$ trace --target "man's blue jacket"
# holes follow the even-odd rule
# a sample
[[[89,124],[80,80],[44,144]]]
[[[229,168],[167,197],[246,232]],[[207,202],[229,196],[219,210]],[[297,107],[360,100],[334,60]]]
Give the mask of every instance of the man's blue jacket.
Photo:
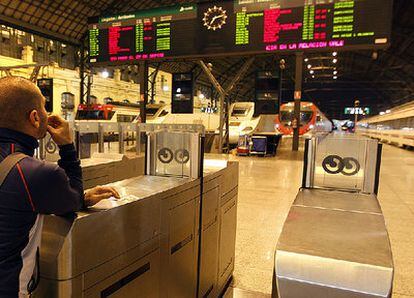
[[[62,146],[59,153],[61,158],[57,165],[41,161],[33,158],[34,152],[38,145],[37,140],[30,136],[10,129],[0,128],[0,162],[11,153],[20,152],[29,156],[20,161],[11,171],[0,188],[0,297],[15,297],[24,296],[33,285],[34,272],[38,270],[36,263],[36,256],[40,243],[43,220],[42,214],[51,214],[62,215],[78,211],[83,204],[83,193],[82,172],[75,148],[73,144]]]

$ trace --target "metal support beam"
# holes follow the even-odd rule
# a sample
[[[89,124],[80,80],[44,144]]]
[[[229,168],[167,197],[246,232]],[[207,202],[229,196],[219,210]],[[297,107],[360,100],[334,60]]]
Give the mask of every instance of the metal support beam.
[[[31,64],[26,64],[10,66],[4,66],[0,67],[0,71],[10,70],[15,69],[27,68],[36,67],[42,67],[51,66],[54,64],[52,63],[35,63]]]
[[[211,71],[207,65],[201,60],[200,59],[199,63],[201,67],[216,90],[219,94],[219,106],[220,114],[219,135],[219,152],[222,153],[223,151],[225,120],[225,103],[226,93],[225,91],[220,84],[216,79]]]
[[[148,72],[149,67],[148,66],[148,61],[141,61],[139,67],[139,74],[140,96],[140,115],[141,123],[146,123],[146,107],[148,103]]]
[[[245,74],[253,63],[255,59],[255,57],[253,56],[247,60],[240,69],[237,73],[233,78],[229,85],[227,87],[225,91],[228,93],[232,91],[232,90],[240,80]]]
[[[218,92],[222,94],[225,94],[225,91],[216,79],[209,68],[208,67],[204,62],[200,60],[199,63],[205,73],[210,81]]]
[[[237,73],[233,78],[230,83],[226,88],[225,91],[228,96],[230,93],[241,79],[243,78],[255,60],[255,56],[253,56],[247,60],[242,66]],[[229,128],[230,106],[231,102],[229,97],[225,98],[224,104],[224,108],[225,112],[224,114],[225,134],[225,146],[228,150],[229,148]]]
[[[200,60],[199,63],[201,67],[216,90],[219,95],[220,123],[219,130],[219,151],[221,152],[229,150],[229,110],[230,108],[229,99],[226,97],[236,85],[245,74],[256,58],[252,57],[246,61],[237,73],[233,78],[229,85],[224,89],[214,76],[210,69],[204,62]]]
[[[301,103],[302,87],[303,65],[303,53],[299,51],[296,55],[296,59],[295,82],[295,94],[294,99],[295,103],[294,108],[294,117],[292,127],[293,125],[294,130],[292,146],[292,151],[299,151],[299,140],[300,118],[300,109]]]
[[[16,69],[29,68],[33,68],[32,72],[29,79],[31,82],[36,83],[38,76],[43,67],[53,66],[53,63],[41,63],[37,64],[33,63],[35,64],[27,64],[11,66],[0,67],[0,72],[4,72],[7,76],[12,76],[11,70]]]
[[[155,103],[156,84],[156,80],[161,64],[162,63],[158,63],[155,69],[149,76],[149,81],[151,98],[150,101],[151,104]]]
[[[92,83],[92,72],[90,68],[88,52],[84,43],[83,42],[80,51],[80,59],[79,63],[80,63],[79,67],[80,77],[80,103],[82,104],[89,103],[91,89]]]

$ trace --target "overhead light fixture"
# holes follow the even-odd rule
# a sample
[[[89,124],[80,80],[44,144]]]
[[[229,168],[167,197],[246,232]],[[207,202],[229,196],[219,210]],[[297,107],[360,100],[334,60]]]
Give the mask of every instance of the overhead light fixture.
[[[309,63],[307,66],[308,69],[311,69],[312,67],[311,63],[310,65]]]
[[[382,111],[378,114],[381,115],[385,115],[385,112]]]
[[[315,78],[315,75],[312,75],[312,78]]]
[[[335,64],[338,62],[338,59],[335,58],[331,61]]]
[[[337,76],[333,76],[333,78],[335,81],[338,77]]]
[[[338,53],[337,52],[333,52],[332,54],[335,58],[336,57]]]
[[[314,74],[314,70],[310,70],[310,74]]]
[[[181,88],[177,88],[177,93],[181,93],[182,89]]]
[[[337,75],[338,71],[335,70],[333,73],[335,75]]]
[[[391,113],[391,110],[386,110],[385,114],[386,113],[387,114]]]
[[[307,58],[305,58],[304,61],[307,62],[310,60]]]
[[[101,77],[105,79],[109,77],[109,72],[106,70],[105,70],[101,72]]]

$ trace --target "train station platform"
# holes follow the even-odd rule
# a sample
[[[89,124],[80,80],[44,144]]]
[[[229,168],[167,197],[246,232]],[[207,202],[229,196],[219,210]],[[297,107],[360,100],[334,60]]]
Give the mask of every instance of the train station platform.
[[[231,157],[239,162],[240,170],[235,267],[234,277],[230,287],[224,297],[270,297],[272,289],[272,278],[274,263],[275,248],[285,220],[294,199],[301,184],[303,161],[303,151],[291,152],[291,144],[285,140],[281,145],[277,156],[273,158],[247,157]],[[380,177],[379,198],[383,211],[391,242],[395,268],[395,274],[393,292],[393,297],[399,298],[414,297],[414,232],[414,152],[384,144]]]

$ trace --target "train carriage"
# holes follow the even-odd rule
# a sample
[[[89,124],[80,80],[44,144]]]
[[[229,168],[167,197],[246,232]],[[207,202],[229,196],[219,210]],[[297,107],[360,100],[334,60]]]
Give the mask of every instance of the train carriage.
[[[310,102],[301,102],[300,121],[299,135],[310,135],[320,133],[328,133],[332,131],[332,123],[319,109],[316,105]],[[290,102],[285,104],[281,105],[280,112],[277,116],[275,120],[275,129],[279,132],[284,135],[293,135],[294,113],[294,102]]]
[[[408,103],[388,111],[382,115],[373,116],[362,120],[358,122],[357,133],[388,143],[403,147],[414,147],[414,101]]]

